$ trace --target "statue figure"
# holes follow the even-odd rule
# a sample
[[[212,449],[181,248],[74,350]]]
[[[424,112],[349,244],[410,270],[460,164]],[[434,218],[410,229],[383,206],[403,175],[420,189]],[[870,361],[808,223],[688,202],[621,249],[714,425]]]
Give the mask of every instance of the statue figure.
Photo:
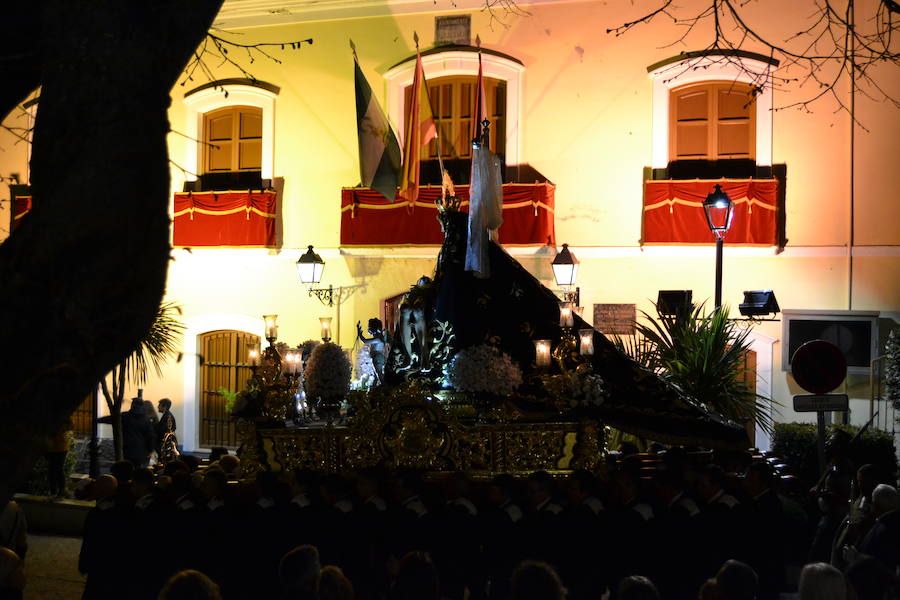
[[[377,318],[373,318],[368,321],[367,329],[371,337],[364,337],[360,322],[357,322],[357,327],[358,337],[361,342],[368,347],[370,357],[374,366],[376,378],[379,385],[384,382],[384,369],[386,361],[387,351],[387,344],[386,333],[383,328],[382,322]]]
[[[402,346],[408,360],[405,370],[422,371],[427,369],[429,353],[427,314],[431,299],[432,279],[423,275],[404,297],[400,304],[400,313],[398,329]],[[414,348],[414,339],[418,348]]]

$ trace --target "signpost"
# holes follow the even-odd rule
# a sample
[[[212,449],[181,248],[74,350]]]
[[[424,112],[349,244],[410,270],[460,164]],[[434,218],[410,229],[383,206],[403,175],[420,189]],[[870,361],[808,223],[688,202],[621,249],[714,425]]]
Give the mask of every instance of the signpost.
[[[818,412],[835,411],[842,412],[848,410],[848,398],[847,394],[822,394],[820,395],[795,395],[793,399],[793,407],[796,412]]]
[[[823,340],[814,340],[801,345],[795,352],[791,360],[792,373],[795,381],[811,395],[794,395],[794,410],[798,412],[817,412],[818,453],[820,472],[825,472],[825,411],[848,411],[848,396],[844,394],[829,394],[845,380],[847,369],[846,361],[841,351],[834,345]]]

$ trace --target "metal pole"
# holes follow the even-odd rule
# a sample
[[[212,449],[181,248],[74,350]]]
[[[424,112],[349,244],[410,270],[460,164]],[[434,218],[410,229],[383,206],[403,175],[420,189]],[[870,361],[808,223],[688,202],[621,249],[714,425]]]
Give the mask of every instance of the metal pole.
[[[97,387],[95,386],[91,395],[91,438],[89,444],[89,474],[91,478],[95,479],[99,476],[98,445],[98,402],[99,400]]]
[[[723,251],[723,247],[724,241],[723,237],[717,237],[716,244],[716,258],[715,291],[715,306],[716,310],[720,309],[722,304],[721,298],[722,296],[722,273]]]
[[[817,444],[819,468],[820,472],[824,474],[826,464],[825,451],[825,411],[817,411]]]

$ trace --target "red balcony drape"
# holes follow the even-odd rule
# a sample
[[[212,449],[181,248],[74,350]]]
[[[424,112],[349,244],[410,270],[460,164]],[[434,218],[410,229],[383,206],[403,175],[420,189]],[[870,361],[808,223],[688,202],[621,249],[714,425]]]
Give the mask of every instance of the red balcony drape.
[[[389,246],[440,245],[443,239],[437,219],[437,211],[434,201],[441,196],[440,186],[424,186],[419,189],[418,198],[414,204],[405,201],[389,202],[380,194],[368,188],[343,188],[341,198],[341,246]],[[555,245],[554,210],[555,185],[547,183],[530,184],[503,184],[503,224],[499,230],[499,242],[504,245]],[[462,210],[468,210],[469,186],[455,187],[456,194],[462,200]]]
[[[179,247],[272,247],[276,245],[276,191],[224,191],[220,192],[194,192],[176,193],[174,201],[173,245]]]
[[[719,179],[715,180],[649,180],[645,182],[643,213],[643,244],[711,244],[716,241],[708,227],[702,204],[709,193],[713,191],[715,184],[719,184],[735,204],[733,221],[726,237],[726,244],[763,245],[778,245],[777,231],[778,180],[744,179]]]

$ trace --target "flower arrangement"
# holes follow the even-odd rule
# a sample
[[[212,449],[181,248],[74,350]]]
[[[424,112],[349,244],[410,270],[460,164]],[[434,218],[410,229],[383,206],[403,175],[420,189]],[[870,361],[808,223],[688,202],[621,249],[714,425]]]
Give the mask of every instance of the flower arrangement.
[[[552,397],[556,399],[559,405],[572,407],[599,406],[603,404],[608,394],[608,390],[602,377],[588,370],[575,370],[577,371],[541,377],[545,388]]]
[[[342,398],[348,393],[351,377],[351,363],[345,352],[339,345],[329,342],[314,346],[305,368],[305,387],[307,398],[314,402],[318,399],[335,398]]]
[[[508,395],[513,393],[523,381],[522,372],[518,365],[506,354],[494,347],[486,344],[479,344],[459,351],[450,362],[447,368],[447,375],[450,383],[457,391],[474,392],[483,392],[498,395]]]
[[[264,396],[261,389],[253,385],[248,385],[248,387],[236,394],[231,404],[231,415],[238,418],[253,419],[262,415]]]

